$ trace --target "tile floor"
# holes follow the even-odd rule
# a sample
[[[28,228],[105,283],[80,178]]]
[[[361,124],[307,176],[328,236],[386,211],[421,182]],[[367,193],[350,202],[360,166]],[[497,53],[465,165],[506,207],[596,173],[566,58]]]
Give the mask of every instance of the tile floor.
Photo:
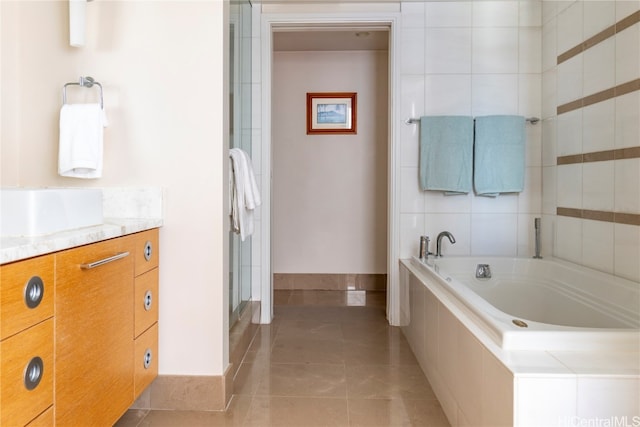
[[[261,325],[241,365],[236,378],[233,397],[226,412],[129,410],[118,423],[116,427],[149,426],[332,426],[449,426],[447,420],[400,329],[389,326],[385,318],[385,294],[380,292],[348,291],[275,291],[274,319],[271,325]]]

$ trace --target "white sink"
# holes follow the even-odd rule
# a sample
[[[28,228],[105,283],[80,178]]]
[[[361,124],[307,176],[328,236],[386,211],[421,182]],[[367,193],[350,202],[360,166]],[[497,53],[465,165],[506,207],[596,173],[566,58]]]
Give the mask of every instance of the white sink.
[[[68,230],[103,224],[103,210],[102,191],[98,189],[54,188],[2,188],[0,192],[0,237],[34,236],[45,235]]]

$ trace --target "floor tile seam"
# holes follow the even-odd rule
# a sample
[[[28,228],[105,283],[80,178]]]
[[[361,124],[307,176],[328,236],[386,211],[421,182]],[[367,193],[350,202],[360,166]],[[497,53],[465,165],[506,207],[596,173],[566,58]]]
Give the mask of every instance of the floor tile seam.
[[[322,400],[346,401],[348,397],[330,396],[322,396],[291,394],[292,395],[286,394],[258,394],[258,393],[252,396],[254,398],[267,398],[298,399],[311,400],[324,399]]]

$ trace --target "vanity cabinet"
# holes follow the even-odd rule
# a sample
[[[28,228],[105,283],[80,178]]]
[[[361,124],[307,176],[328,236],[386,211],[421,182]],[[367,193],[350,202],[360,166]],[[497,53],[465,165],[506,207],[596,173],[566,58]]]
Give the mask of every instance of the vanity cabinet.
[[[41,419],[53,403],[54,365],[54,255],[48,255],[0,266],[0,425],[6,426],[25,425],[37,419]]]
[[[132,237],[126,236],[60,252],[56,255],[57,269],[55,304],[56,326],[55,366],[55,425],[60,426],[101,425],[113,425],[133,402],[133,328],[134,250]]]
[[[153,229],[0,266],[0,426],[56,426],[113,425],[158,374],[158,270],[159,258],[158,229]]]

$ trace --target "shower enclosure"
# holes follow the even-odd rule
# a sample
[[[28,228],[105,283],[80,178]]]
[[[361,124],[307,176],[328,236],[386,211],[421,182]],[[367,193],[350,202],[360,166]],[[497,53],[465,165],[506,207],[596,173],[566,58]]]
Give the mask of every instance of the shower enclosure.
[[[229,36],[229,110],[230,148],[240,148],[245,151],[251,156],[251,54],[252,6],[249,0],[230,1]],[[229,325],[232,327],[251,298],[251,250],[252,240],[250,235],[242,242],[240,236],[229,230],[229,284],[230,288],[229,297]]]

